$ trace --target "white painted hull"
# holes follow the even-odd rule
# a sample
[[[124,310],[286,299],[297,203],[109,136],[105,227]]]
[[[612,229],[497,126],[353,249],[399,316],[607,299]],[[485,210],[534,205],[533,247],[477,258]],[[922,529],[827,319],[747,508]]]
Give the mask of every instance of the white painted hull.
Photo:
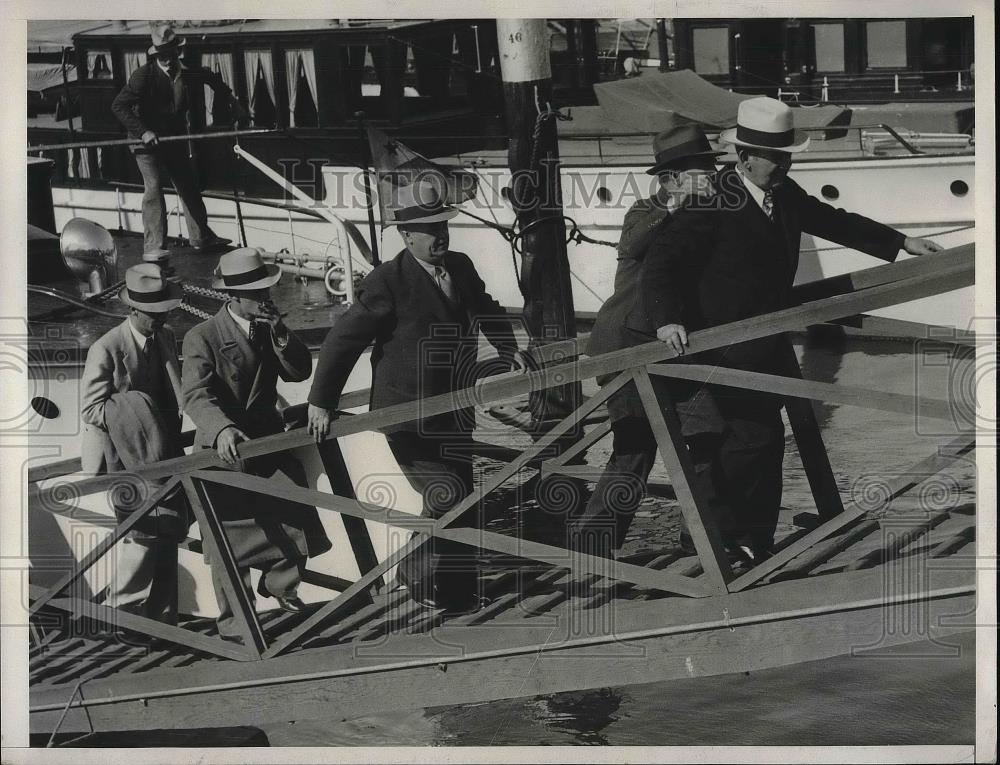
[[[833,204],[878,220],[914,236],[932,236],[947,248],[974,241],[974,158],[971,154],[937,157],[906,157],[803,161],[793,166],[792,176],[808,192],[823,200],[825,187],[834,187],[839,195]],[[653,181],[642,166],[582,166],[563,167],[564,209],[587,237],[617,243],[625,211],[636,199],[650,195]],[[274,251],[283,249],[318,256],[339,254],[339,236],[332,225],[298,216],[291,226],[285,211],[245,204],[244,215],[250,244]],[[505,306],[521,306],[510,247],[497,232],[468,216],[459,216],[450,223],[452,248],[469,254],[477,265],[491,293]],[[60,188],[53,189],[58,228],[74,216],[85,216],[107,227],[141,232],[140,192],[115,192]],[[617,251],[608,245],[568,244],[576,311],[596,312],[612,291]],[[877,265],[879,261],[806,234],[797,280],[801,282]],[[918,321],[933,316],[933,323],[968,328],[974,308],[973,292],[970,288],[876,312],[880,315]],[[362,183],[357,168],[324,167],[328,206],[367,237],[369,230]],[[479,197],[464,208],[482,218],[511,226],[515,217],[499,191],[509,185],[510,175],[505,168],[482,168]],[[234,204],[226,200],[205,200],[216,232],[237,240]],[[379,251],[389,257],[403,248],[396,231],[390,227],[383,233]],[[183,215],[170,216],[170,235],[184,235]],[[952,189],[963,184],[967,191],[959,196]]]

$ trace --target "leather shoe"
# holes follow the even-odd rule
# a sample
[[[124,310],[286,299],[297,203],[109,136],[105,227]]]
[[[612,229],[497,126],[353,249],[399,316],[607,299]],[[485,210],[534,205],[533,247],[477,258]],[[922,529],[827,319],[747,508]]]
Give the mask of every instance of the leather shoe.
[[[193,243],[191,245],[196,252],[203,253],[217,252],[217,251],[228,248],[232,245],[232,240],[222,237],[215,236],[197,244]]]
[[[264,581],[263,575],[258,582],[257,591],[262,597],[273,597],[277,602],[281,610],[291,613],[300,613],[308,609],[307,604],[295,595],[289,597],[273,595],[267,588]]]

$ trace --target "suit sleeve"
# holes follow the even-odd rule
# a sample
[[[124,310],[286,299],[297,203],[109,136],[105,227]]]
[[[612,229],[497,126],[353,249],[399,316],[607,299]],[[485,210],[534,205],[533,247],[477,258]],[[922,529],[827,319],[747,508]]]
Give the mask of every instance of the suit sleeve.
[[[143,66],[135,70],[130,77],[128,82],[113,101],[111,109],[113,113],[132,135],[138,137],[149,129],[143,121],[138,108],[141,101],[141,96],[147,86],[148,76],[148,68]]]
[[[796,184],[790,182],[792,195],[798,208],[802,230],[828,240],[890,262],[896,259],[905,239],[905,235],[890,227],[861,215],[836,208],[809,195]]]
[[[636,202],[625,215],[622,227],[622,232],[618,246],[618,253],[619,259],[626,258],[640,259],[654,236],[657,228],[669,215],[668,208],[654,197]]]
[[[309,403],[327,409],[336,409],[344,386],[360,356],[387,324],[395,311],[393,296],[377,270],[364,279],[358,290],[355,302],[336,322],[324,340],[317,361],[315,374],[308,398]]]
[[[309,350],[297,335],[289,329],[286,343],[281,347],[275,342],[273,346],[279,365],[278,373],[281,379],[287,382],[300,382],[308,379],[312,371],[312,359]]]
[[[225,413],[220,405],[216,389],[218,382],[214,357],[204,337],[195,330],[191,330],[184,336],[183,345],[182,387],[184,402],[183,407],[199,431],[205,436],[205,440],[213,444],[221,431],[228,427],[237,425]]]
[[[105,416],[105,405],[114,393],[114,365],[112,355],[101,342],[95,344],[88,350],[82,381],[82,400],[81,419],[86,423],[106,431]]]
[[[710,212],[705,211],[680,212],[667,224],[659,228],[647,250],[642,266],[639,297],[652,327],[656,329],[669,324],[684,324],[683,318],[688,312],[687,302],[690,298],[683,286],[683,274],[698,256],[699,252],[704,253],[712,244]]]
[[[475,315],[479,322],[480,330],[497,351],[501,359],[508,363],[512,362],[518,347],[511,323],[503,307],[487,292],[485,284],[478,274],[470,258],[463,255],[465,266],[468,271],[472,293],[476,296]]]

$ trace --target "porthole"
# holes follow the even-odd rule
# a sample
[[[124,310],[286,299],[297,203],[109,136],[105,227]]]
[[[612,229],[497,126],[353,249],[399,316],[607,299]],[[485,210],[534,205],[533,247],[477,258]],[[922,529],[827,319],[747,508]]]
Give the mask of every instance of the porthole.
[[[834,186],[830,184],[826,184],[821,189],[821,193],[824,198],[831,201],[837,200],[840,195],[839,190]]]
[[[54,419],[58,417],[60,413],[59,407],[51,400],[45,397],[40,396],[32,398],[30,404],[32,408],[37,414],[46,419]]]
[[[950,190],[952,194],[958,197],[964,197],[969,191],[969,187],[967,183],[961,180],[955,180],[950,185]]]
[[[596,193],[598,198],[601,202],[606,204],[610,202],[612,198],[611,193],[606,187],[602,186],[598,188]]]

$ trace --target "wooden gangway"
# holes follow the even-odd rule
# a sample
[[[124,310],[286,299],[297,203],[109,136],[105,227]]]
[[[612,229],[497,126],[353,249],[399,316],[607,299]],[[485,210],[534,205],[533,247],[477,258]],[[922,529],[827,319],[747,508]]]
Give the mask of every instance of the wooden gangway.
[[[974,463],[975,427],[952,402],[803,379],[793,353],[784,376],[669,362],[673,351],[657,342],[586,359],[572,341],[540,347],[535,371],[486,378],[469,390],[337,419],[325,444],[316,446],[302,428],[240,444],[243,458],[304,447],[329,451],[345,436],[451,410],[471,400],[485,406],[550,386],[609,375],[614,379],[523,451],[507,452],[505,463],[445,515],[434,521],[355,499],[349,486],[325,492],[221,470],[211,449],[148,466],[132,474],[96,476],[71,483],[75,497],[160,478],[167,481],[52,588],[30,588],[30,614],[39,636],[30,649],[32,731],[88,733],[93,731],[231,725],[366,713],[756,669],[971,630],[975,593],[975,508],[969,505],[927,509],[911,493],[930,477],[963,461]],[[490,494],[529,470],[569,479],[582,475],[581,457],[611,431],[592,417],[611,394],[629,382],[636,384],[697,553],[688,557],[673,548],[612,560],[461,523]],[[655,374],[781,394],[816,506],[794,516],[774,555],[746,570],[732,569],[718,530],[689,477],[692,469],[675,414],[653,392]],[[360,556],[357,581],[327,580],[334,597],[303,614],[258,613],[239,583],[235,562],[212,503],[212,486],[222,484],[296,501],[342,516],[421,532],[382,561]],[[242,644],[221,640],[211,619],[189,619],[174,627],[94,603],[67,591],[177,484],[188,494],[205,546],[228,570],[227,592],[241,621]],[[832,322],[863,323],[871,310],[969,286],[974,282],[974,245],[921,259],[883,266],[798,287],[799,306],[690,334],[690,353]],[[814,400],[947,420],[956,433],[948,445],[912,466],[902,466],[875,501],[843,501],[810,403]],[[386,571],[432,537],[471,544],[484,551],[484,584],[493,603],[473,614],[450,617],[412,604],[403,592],[380,590]],[[42,509],[60,506],[59,477],[48,470],[29,489],[29,501]],[[878,326],[904,336],[927,338],[927,326],[881,319]],[[129,635],[157,638],[154,649],[129,643]],[[974,346],[975,336],[954,332],[947,342]]]

